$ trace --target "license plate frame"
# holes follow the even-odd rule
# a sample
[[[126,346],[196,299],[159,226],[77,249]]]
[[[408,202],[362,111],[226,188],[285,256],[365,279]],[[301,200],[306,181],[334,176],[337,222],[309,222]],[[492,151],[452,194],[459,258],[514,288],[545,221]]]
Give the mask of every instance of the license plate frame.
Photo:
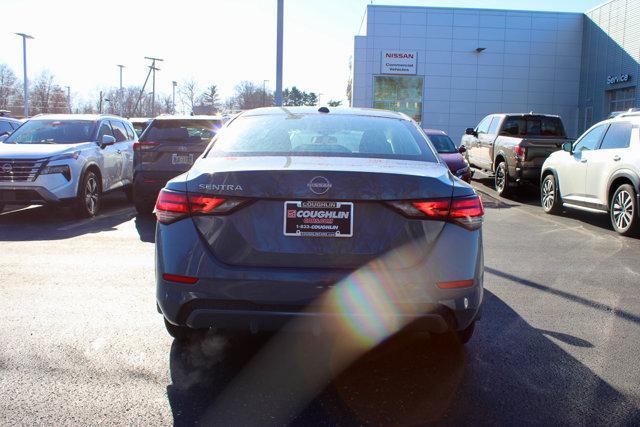
[[[354,211],[354,202],[330,201],[314,201],[306,200],[304,201],[285,201],[283,205],[284,209],[283,216],[283,232],[285,236],[292,237],[313,237],[336,238],[353,238]],[[310,212],[306,217],[304,212]],[[298,216],[298,212],[302,212],[301,216]],[[316,215],[311,214],[316,211]]]
[[[185,154],[173,153],[171,159],[172,165],[193,165],[194,161],[194,157],[193,154]]]

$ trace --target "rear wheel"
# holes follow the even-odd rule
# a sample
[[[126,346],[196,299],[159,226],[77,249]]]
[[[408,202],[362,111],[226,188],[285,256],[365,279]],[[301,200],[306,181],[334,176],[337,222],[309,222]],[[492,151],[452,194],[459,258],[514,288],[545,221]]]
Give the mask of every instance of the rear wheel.
[[[561,204],[559,193],[556,181],[554,175],[550,173],[544,179],[542,183],[541,190],[541,205],[544,211],[549,214],[555,214],[559,212]]]
[[[507,166],[505,161],[500,161],[496,167],[495,178],[495,188],[499,196],[508,196],[510,193],[510,182],[508,174]]]
[[[92,171],[87,171],[83,176],[80,182],[76,199],[74,205],[74,210],[76,215],[81,218],[94,217],[99,212],[102,197],[100,181],[96,173]]]
[[[623,184],[617,188],[612,198],[610,205],[610,217],[612,225],[615,231],[622,235],[628,236],[637,234],[639,230],[638,210],[636,193],[633,187],[628,184]]]
[[[174,338],[179,341],[185,341],[203,332],[203,330],[199,329],[193,329],[186,326],[180,326],[172,324],[164,318],[165,327],[170,336]]]

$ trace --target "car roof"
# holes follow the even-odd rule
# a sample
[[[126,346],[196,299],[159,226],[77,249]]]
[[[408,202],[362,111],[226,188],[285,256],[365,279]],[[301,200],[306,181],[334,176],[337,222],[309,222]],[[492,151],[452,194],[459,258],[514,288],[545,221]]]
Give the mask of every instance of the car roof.
[[[41,114],[32,117],[28,120],[61,120],[59,121],[68,120],[74,120],[95,121],[103,119],[107,119],[128,120],[122,117],[114,115],[98,114]]]
[[[448,135],[444,131],[436,129],[425,128],[423,129],[426,135]]]
[[[498,113],[491,114],[489,115],[494,115],[515,116],[540,116],[549,117],[560,118],[560,116],[558,115],[540,113],[530,112],[528,113]]]
[[[311,114],[320,114],[351,115],[390,118],[405,120],[411,120],[411,118],[404,114],[399,112],[367,108],[341,107],[326,107],[330,113],[321,113],[318,106],[284,106],[282,107],[267,107],[248,110],[239,115],[246,116],[273,115]]]
[[[223,121],[223,116],[207,115],[161,115],[154,118],[153,120],[218,120]]]

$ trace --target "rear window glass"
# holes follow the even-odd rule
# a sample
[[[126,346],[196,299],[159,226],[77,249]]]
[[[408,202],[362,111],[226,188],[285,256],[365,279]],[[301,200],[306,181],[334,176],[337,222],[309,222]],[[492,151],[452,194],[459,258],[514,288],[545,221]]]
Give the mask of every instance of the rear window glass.
[[[428,135],[429,140],[431,141],[434,147],[438,153],[456,153],[457,151],[455,145],[448,135]]]
[[[502,133],[509,136],[520,137],[542,136],[561,137],[565,137],[565,132],[561,121],[559,117],[536,116],[508,116],[502,128]]]
[[[208,143],[222,125],[221,121],[189,120],[155,120],[143,134],[141,140],[145,141],[166,142],[195,143],[207,142]]]
[[[92,121],[72,120],[37,120],[31,119],[25,123],[5,140],[6,143],[29,144],[64,144],[86,142],[91,141],[95,129],[96,123]]]
[[[288,115],[242,116],[235,120],[218,135],[211,150],[207,155],[270,155],[385,158],[430,161],[437,161],[435,155],[414,123],[404,120],[388,118],[346,115],[308,114],[292,114]]]

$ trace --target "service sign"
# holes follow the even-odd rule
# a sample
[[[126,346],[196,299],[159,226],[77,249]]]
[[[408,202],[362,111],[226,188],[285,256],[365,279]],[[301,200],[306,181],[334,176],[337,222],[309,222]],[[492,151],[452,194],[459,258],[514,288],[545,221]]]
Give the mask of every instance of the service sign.
[[[381,74],[387,74],[417,75],[417,51],[394,51],[382,51],[381,55]]]
[[[621,74],[617,75],[613,75],[612,77],[610,74],[607,78],[607,84],[610,85],[614,84],[627,82],[630,80],[631,76],[628,74]]]

